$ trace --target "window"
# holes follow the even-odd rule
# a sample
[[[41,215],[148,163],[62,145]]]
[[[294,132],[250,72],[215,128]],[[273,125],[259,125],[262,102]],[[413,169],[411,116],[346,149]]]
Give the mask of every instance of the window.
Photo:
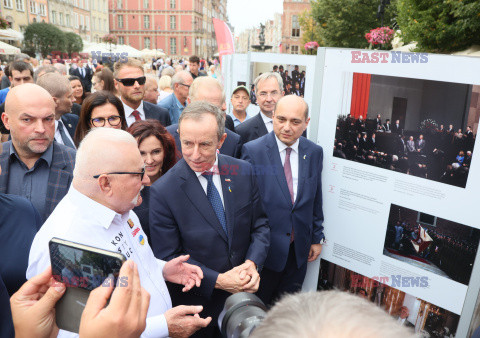
[[[291,48],[291,54],[299,54],[299,46],[295,45],[292,45]]]
[[[96,30],[96,19],[94,16],[92,19],[92,29],[95,30]]]
[[[63,26],[64,24],[64,13],[59,13],[59,24]]]
[[[170,9],[175,9],[176,7],[176,0],[170,0]]]
[[[150,27],[150,16],[146,15],[144,15],[144,29],[149,29]]]
[[[123,7],[123,0],[117,0],[117,7],[118,9],[122,9]]]
[[[66,25],[67,27],[71,27],[71,19],[69,14],[66,14]]]
[[[177,50],[176,45],[176,38],[170,38],[170,54],[174,54],[178,53],[175,51]]]
[[[53,11],[51,13],[51,23],[56,24],[56,13],[57,12]]]
[[[89,1],[91,0],[85,0],[85,9],[88,10],[89,10]]]
[[[25,9],[24,8],[24,0],[16,0],[16,7],[18,11],[22,11],[22,13]]]
[[[149,7],[149,0],[143,0],[143,7],[144,9],[148,9]]]
[[[89,32],[90,30],[90,17],[88,16],[85,17],[85,22],[86,28]]]
[[[40,4],[40,12],[41,16],[46,16],[46,8],[45,4]]]
[[[119,36],[118,39],[118,43],[121,45],[125,44],[124,37],[123,36]]]
[[[5,0],[3,1],[4,7],[8,8],[12,8],[13,7],[12,4],[12,0]]]
[[[123,19],[123,15],[118,15],[117,20],[117,24],[118,28],[123,28],[124,24]]]
[[[144,48],[150,49],[150,37],[144,37]]]
[[[77,28],[78,30],[79,26],[79,21],[78,14],[76,13],[74,13],[74,20],[75,28]]]
[[[84,29],[85,27],[84,16],[82,15],[80,15],[80,29]]]
[[[300,35],[300,27],[297,15],[292,15],[292,37],[299,37]]]
[[[31,14],[36,14],[36,5],[35,1],[30,0],[29,5],[29,9]],[[54,13],[54,11],[51,12]]]
[[[174,16],[170,16],[170,28],[171,30],[175,30],[176,28],[176,17]]]

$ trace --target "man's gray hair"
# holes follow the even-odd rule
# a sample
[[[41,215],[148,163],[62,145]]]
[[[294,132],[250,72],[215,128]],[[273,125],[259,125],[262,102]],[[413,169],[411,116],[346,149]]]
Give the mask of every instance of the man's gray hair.
[[[205,114],[210,114],[214,116],[217,122],[218,130],[217,132],[218,140],[220,140],[225,132],[225,114],[221,111],[219,107],[205,101],[196,101],[187,105],[180,116],[178,126],[179,131],[180,133],[181,125],[182,121],[186,119],[201,120]]]
[[[54,64],[53,67],[57,69],[60,74],[65,76],[66,74],[67,76],[67,69],[65,65],[61,63],[58,62]]]
[[[175,70],[171,67],[166,67],[166,68],[162,70],[160,76],[164,76],[167,75],[171,77],[173,77],[175,74]]]
[[[184,84],[187,77],[189,76],[191,77],[190,73],[186,71],[182,70],[174,74],[171,80],[171,88],[174,89],[175,84]]]
[[[36,84],[42,87],[48,91],[52,97],[59,98],[63,97],[71,88],[70,81],[65,77],[56,72],[52,72],[54,73],[49,73],[45,74],[39,78],[37,80]]]
[[[205,87],[210,86],[217,87],[222,93],[222,103],[225,102],[225,95],[222,84],[216,79],[215,78],[204,76],[200,76],[202,77],[197,77],[192,83],[189,90],[189,97],[191,101],[197,101],[197,97],[198,91],[200,87],[205,86]]]
[[[276,79],[279,86],[280,93],[281,92],[283,91],[283,81],[279,73],[275,72],[267,72],[257,76],[258,77],[254,80],[254,84],[256,93],[258,93],[258,83],[265,80],[272,78],[274,78]]]
[[[20,54],[15,55],[14,59],[14,63],[16,61],[21,61],[30,60],[30,56],[24,53],[20,53]]]
[[[346,292],[331,291],[300,293],[286,296],[274,305],[264,320],[252,333],[251,338],[272,338],[309,337],[336,338],[359,337],[388,338],[406,338],[415,337],[414,333],[407,328],[400,325],[382,309],[364,299]]]
[[[47,65],[45,66],[41,66],[36,69],[34,73],[33,79],[36,84],[39,77],[40,73],[41,74],[43,75],[47,73],[52,73],[59,72],[59,70],[53,66],[51,65]]]
[[[90,178],[94,175],[100,174],[109,170],[112,163],[108,159],[116,155],[112,154],[112,149],[108,146],[114,143],[129,143],[135,145],[137,148],[137,143],[134,137],[129,133],[120,129],[106,128],[92,128],[87,134],[81,142],[77,150],[76,156],[75,167],[73,172],[74,178]]]

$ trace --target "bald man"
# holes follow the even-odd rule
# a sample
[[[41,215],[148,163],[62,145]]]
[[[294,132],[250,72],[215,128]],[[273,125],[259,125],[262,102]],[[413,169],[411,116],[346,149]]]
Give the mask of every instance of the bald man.
[[[73,92],[70,82],[66,77],[56,72],[51,73],[47,73],[39,77],[36,83],[50,93],[55,103],[55,141],[71,148],[75,149],[73,139],[79,119],[77,115],[71,113],[74,101]]]
[[[46,90],[35,84],[24,84],[12,89],[6,100],[5,111],[2,115],[2,121],[11,134],[11,141],[3,143],[3,151],[0,157],[0,165],[2,169],[0,177],[0,193],[6,193],[23,196],[30,200],[39,213],[43,221],[47,219],[60,200],[64,197],[67,192],[72,180],[75,161],[75,150],[69,148],[54,141],[55,127],[55,103],[52,97]]]
[[[293,293],[300,290],[306,273],[307,263],[315,260],[319,256],[324,238],[322,225],[323,221],[321,181],[323,154],[322,148],[302,136],[309,123],[308,105],[302,98],[295,95],[288,95],[278,100],[275,109],[272,113],[273,131],[266,135],[244,145],[242,151],[242,159],[249,161],[255,168],[267,168],[268,170],[255,171],[262,201],[271,226],[271,243],[268,255],[262,271],[260,287],[257,294],[266,304],[270,304],[284,293]]]
[[[221,109],[226,117],[230,117],[225,113],[226,107],[225,97],[223,87],[219,81],[210,77],[197,77],[191,84],[188,97],[188,103],[199,101],[206,101],[216,106]],[[240,155],[241,145],[240,140],[240,136],[229,129],[224,129],[227,136],[222,146],[219,150],[221,154],[238,158]],[[174,136],[177,148],[180,153],[182,149],[178,131],[178,123],[167,127],[167,130]]]
[[[179,117],[185,107],[187,103],[187,99],[189,94],[189,89],[193,82],[193,78],[189,72],[185,71],[180,71],[175,74],[172,78],[171,87],[173,90],[173,94],[166,97],[158,103],[159,106],[164,108],[168,110],[172,124],[178,124]]]
[[[189,256],[180,256],[167,262],[155,258],[137,216],[131,210],[142,202],[140,192],[143,186],[150,183],[136,140],[127,132],[110,128],[95,128],[82,141],[78,150],[72,185],[67,194],[35,237],[30,250],[28,270],[26,274],[29,279],[42,272],[50,265],[48,242],[55,237],[111,251],[119,252],[136,263],[142,287],[150,294],[150,304],[147,315],[145,337],[188,337],[198,329],[209,324],[211,319],[202,319],[198,315],[202,308],[198,306],[177,307],[173,308],[165,281],[184,285],[183,291],[188,291],[194,286],[200,286],[203,274],[199,267],[185,263]],[[66,337],[67,331],[60,331],[59,337]]]

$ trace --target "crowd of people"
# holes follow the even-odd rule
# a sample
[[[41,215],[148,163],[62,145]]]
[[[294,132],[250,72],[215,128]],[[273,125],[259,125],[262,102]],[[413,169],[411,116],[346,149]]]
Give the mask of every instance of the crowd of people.
[[[462,238],[457,235],[443,233],[440,230],[425,224],[422,225],[405,220],[400,219],[395,222],[390,222],[388,226],[385,242],[385,247],[395,249],[400,255],[418,257],[434,264],[452,279],[468,286],[478,247],[478,234],[470,238]],[[422,245],[423,241],[420,234],[423,228],[431,240]],[[417,244],[417,250],[414,246],[413,243]]]
[[[25,318],[42,309],[49,319],[53,314],[51,307],[65,291],[65,286],[52,284],[48,241],[54,237],[121,253],[132,262],[124,265],[121,272],[132,280],[127,289],[116,288],[106,311],[101,311],[112,289],[92,291],[79,331],[87,336],[96,326],[100,332],[117,320],[133,314],[137,320],[114,329],[156,336],[187,337],[214,337],[220,335],[217,319],[228,295],[238,292],[254,292],[267,304],[272,305],[282,294],[300,291],[308,262],[318,258],[324,238],[321,190],[322,148],[302,136],[309,122],[308,106],[300,96],[282,94],[283,80],[279,73],[264,73],[254,81],[260,113],[246,120],[243,96],[249,96],[249,90],[242,85],[234,89],[231,98],[237,122],[226,113],[226,99],[223,87],[216,78],[201,73],[197,56],[191,56],[187,69],[172,69],[169,93],[160,101],[159,83],[172,66],[159,69],[161,77],[146,73],[142,62],[133,58],[115,63],[112,71],[107,67],[93,70],[89,64],[79,61],[71,73],[63,64],[43,65],[34,70],[30,59],[20,57],[9,65],[10,84],[2,106],[2,138],[0,158],[0,223],[3,236],[2,248],[9,256],[0,268],[0,304],[10,294],[13,318],[17,335],[27,332],[36,336],[50,335],[38,331],[38,322]],[[2,319],[10,329],[9,307],[2,306]]]
[[[446,130],[443,125],[433,128],[424,128],[420,130],[404,130],[399,119],[393,125],[388,118],[383,124],[379,113],[375,119],[364,119],[361,115],[356,119],[349,115],[345,118],[339,117],[337,121],[334,149],[334,156],[432,180],[460,187],[465,187],[468,176],[475,140],[475,136],[471,127],[467,126],[465,130],[459,129],[455,130],[452,124]]]

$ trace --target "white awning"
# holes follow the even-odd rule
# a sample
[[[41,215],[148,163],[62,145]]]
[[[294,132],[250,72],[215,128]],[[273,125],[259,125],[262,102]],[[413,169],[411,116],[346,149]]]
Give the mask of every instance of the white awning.
[[[18,54],[20,53],[20,49],[16,47],[10,45],[6,43],[0,41],[0,54],[7,55]]]
[[[0,40],[14,40],[16,41],[25,39],[22,33],[17,31],[10,28],[6,29],[0,29]]]

